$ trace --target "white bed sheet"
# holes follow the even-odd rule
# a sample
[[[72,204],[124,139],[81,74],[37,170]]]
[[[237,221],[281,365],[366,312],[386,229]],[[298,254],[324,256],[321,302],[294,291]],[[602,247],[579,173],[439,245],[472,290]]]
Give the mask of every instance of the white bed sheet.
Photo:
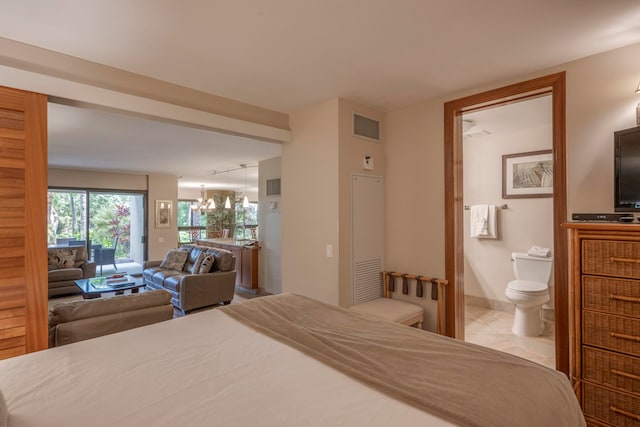
[[[249,328],[216,309],[112,335],[0,361],[0,387],[7,401],[9,412],[9,427],[56,426],[216,426],[385,426],[394,425],[451,426],[447,422],[369,388],[320,362]]]

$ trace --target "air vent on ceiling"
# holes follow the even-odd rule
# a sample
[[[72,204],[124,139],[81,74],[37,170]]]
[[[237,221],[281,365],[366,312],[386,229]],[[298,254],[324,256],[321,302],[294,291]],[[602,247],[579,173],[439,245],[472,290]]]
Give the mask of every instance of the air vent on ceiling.
[[[378,142],[380,141],[380,122],[376,120],[354,113],[353,116],[353,134],[357,136],[372,140]]]
[[[281,195],[281,180],[282,179],[279,178],[275,179],[270,179],[266,180],[266,195],[269,196],[277,196]]]

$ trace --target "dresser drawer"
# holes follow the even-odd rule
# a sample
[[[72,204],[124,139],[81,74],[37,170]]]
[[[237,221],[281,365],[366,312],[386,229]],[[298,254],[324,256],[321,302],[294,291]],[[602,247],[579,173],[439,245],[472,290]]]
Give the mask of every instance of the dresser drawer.
[[[586,274],[602,275],[640,279],[640,242],[597,240],[583,240],[582,263],[582,272]]]
[[[583,309],[599,311],[626,316],[640,317],[640,281],[609,278],[593,276],[583,276],[582,299]]]
[[[636,427],[640,426],[640,398],[635,397],[627,394],[618,392],[583,381],[583,411],[586,417],[590,417],[616,426],[627,427]]]
[[[587,347],[583,347],[582,377],[585,380],[615,388],[624,391],[640,394],[640,359],[611,352]]]
[[[622,352],[636,356],[640,356],[640,320],[611,315],[583,310],[583,332],[583,344],[609,349]]]

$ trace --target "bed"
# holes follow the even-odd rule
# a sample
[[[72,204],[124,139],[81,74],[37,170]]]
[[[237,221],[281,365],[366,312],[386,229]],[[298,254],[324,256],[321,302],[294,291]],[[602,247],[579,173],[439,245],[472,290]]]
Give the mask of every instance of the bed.
[[[387,426],[391,425],[466,426],[585,426],[585,421],[565,375],[517,357],[360,314],[291,294],[282,294],[243,302],[128,331],[0,361],[0,390],[4,395],[9,412],[8,427],[45,426],[246,426]]]

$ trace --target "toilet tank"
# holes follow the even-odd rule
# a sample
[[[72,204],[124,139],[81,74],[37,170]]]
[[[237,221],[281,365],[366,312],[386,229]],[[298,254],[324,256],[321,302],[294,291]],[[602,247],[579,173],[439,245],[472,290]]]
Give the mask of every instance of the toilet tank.
[[[526,253],[516,252],[512,252],[512,260],[514,273],[517,279],[534,281],[548,284],[551,276],[553,261],[551,257],[544,258],[531,256]]]

